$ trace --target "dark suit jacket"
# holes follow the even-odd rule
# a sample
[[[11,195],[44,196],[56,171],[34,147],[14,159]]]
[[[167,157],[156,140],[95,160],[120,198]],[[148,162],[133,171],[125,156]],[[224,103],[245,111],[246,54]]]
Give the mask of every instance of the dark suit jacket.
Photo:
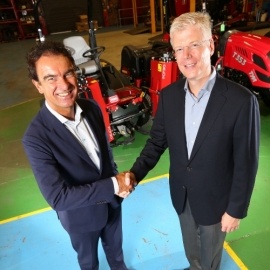
[[[230,215],[237,218],[242,218],[246,216],[258,166],[259,134],[259,128],[260,124],[258,103],[256,98],[250,91],[239,85],[217,75],[216,82],[214,86],[205,112],[196,139],[190,158],[188,158],[185,133],[185,101],[184,80],[178,81],[161,91],[158,108],[149,139],[131,170],[139,181],[155,166],[163,152],[168,146],[170,159],[169,181],[172,203],[179,216],[184,208],[186,196],[188,197],[193,216],[200,225],[211,225],[220,222],[225,211]]]
[[[106,138],[106,133],[101,112],[99,108],[94,102],[82,99],[77,101],[79,105],[82,109],[83,113],[94,133],[100,149],[101,171],[98,170],[84,149],[65,126],[44,106],[33,120],[25,133],[23,140],[24,147],[28,157],[41,192],[51,207],[57,211],[60,220],[64,228],[69,232],[83,232],[100,229],[106,224],[108,216],[108,207],[119,207],[121,201],[118,197],[114,195],[114,189],[112,181],[110,177],[115,175],[117,172],[110,148]]]

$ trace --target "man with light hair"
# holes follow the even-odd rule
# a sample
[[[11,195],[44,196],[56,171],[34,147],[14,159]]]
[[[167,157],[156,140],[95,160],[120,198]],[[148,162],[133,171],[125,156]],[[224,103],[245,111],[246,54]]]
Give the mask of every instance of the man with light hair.
[[[171,42],[178,66],[184,78],[173,83],[161,91],[158,107],[149,138],[140,155],[130,170],[130,178],[139,183],[157,163],[164,151],[168,148],[170,158],[169,181],[172,203],[179,217],[185,251],[191,270],[219,270],[220,266],[224,240],[227,233],[237,230],[240,224],[240,219],[246,217],[258,167],[260,120],[259,107],[256,97],[247,89],[240,85],[221,77],[211,65],[211,57],[214,52],[214,43],[212,37],[210,16],[206,13],[193,12],[182,14],[173,21],[170,31]]]

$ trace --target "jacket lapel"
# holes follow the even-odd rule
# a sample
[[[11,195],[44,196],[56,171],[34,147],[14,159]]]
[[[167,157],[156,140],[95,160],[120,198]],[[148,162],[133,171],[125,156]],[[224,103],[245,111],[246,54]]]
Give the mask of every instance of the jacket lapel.
[[[185,149],[185,156],[188,157],[187,144],[186,140],[185,125],[185,100],[186,92],[184,89],[184,81],[182,81],[182,85],[180,87],[181,91],[179,91],[180,95],[180,98],[178,99],[174,99],[177,101],[179,100],[181,104],[177,104],[177,107],[179,110],[176,115],[179,115],[179,119],[181,124],[179,125],[180,129],[180,134],[179,138],[183,138],[180,142],[181,144],[180,149]]]
[[[41,111],[44,123],[49,131],[48,135],[58,146],[63,148],[64,149],[69,149],[76,154],[80,156],[87,162],[91,165],[98,170],[97,168],[91,159],[88,155],[84,148],[73,135],[56,117],[52,115],[46,107],[45,105],[44,105]]]
[[[191,153],[190,160],[188,161],[191,161],[199,150],[202,144],[209,133],[215,122],[219,116],[219,113],[226,101],[226,96],[225,98],[224,92],[227,90],[225,82],[221,80],[219,75],[217,75],[216,81],[214,86],[205,111],[199,130],[196,139],[194,146]]]
[[[95,120],[92,114],[89,115],[88,113],[87,115],[83,113],[84,116],[88,124],[92,131],[98,146],[100,153],[99,152],[100,165],[100,169],[102,172],[102,155],[104,143],[102,140],[102,139],[104,136],[105,135],[101,133],[101,129],[99,127],[98,129],[98,124],[96,118]]]

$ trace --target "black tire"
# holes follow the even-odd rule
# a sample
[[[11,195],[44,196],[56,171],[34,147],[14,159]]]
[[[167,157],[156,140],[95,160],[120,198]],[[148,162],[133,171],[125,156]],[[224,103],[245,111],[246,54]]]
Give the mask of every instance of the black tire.
[[[137,122],[138,131],[142,133],[145,133],[145,131],[141,128],[148,123],[151,118],[152,110],[152,106],[151,99],[149,94],[145,94],[142,105],[141,105],[140,109],[144,109],[147,111],[142,115],[140,116]],[[150,131],[147,131],[147,135],[149,132]]]

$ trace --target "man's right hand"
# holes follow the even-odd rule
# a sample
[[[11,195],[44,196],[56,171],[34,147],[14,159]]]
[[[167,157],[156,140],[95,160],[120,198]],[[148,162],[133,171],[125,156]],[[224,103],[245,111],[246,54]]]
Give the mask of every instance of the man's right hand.
[[[127,197],[135,188],[135,187],[137,184],[134,174],[130,172],[122,172],[115,176],[117,180],[119,186],[119,190],[118,195],[122,197]]]

